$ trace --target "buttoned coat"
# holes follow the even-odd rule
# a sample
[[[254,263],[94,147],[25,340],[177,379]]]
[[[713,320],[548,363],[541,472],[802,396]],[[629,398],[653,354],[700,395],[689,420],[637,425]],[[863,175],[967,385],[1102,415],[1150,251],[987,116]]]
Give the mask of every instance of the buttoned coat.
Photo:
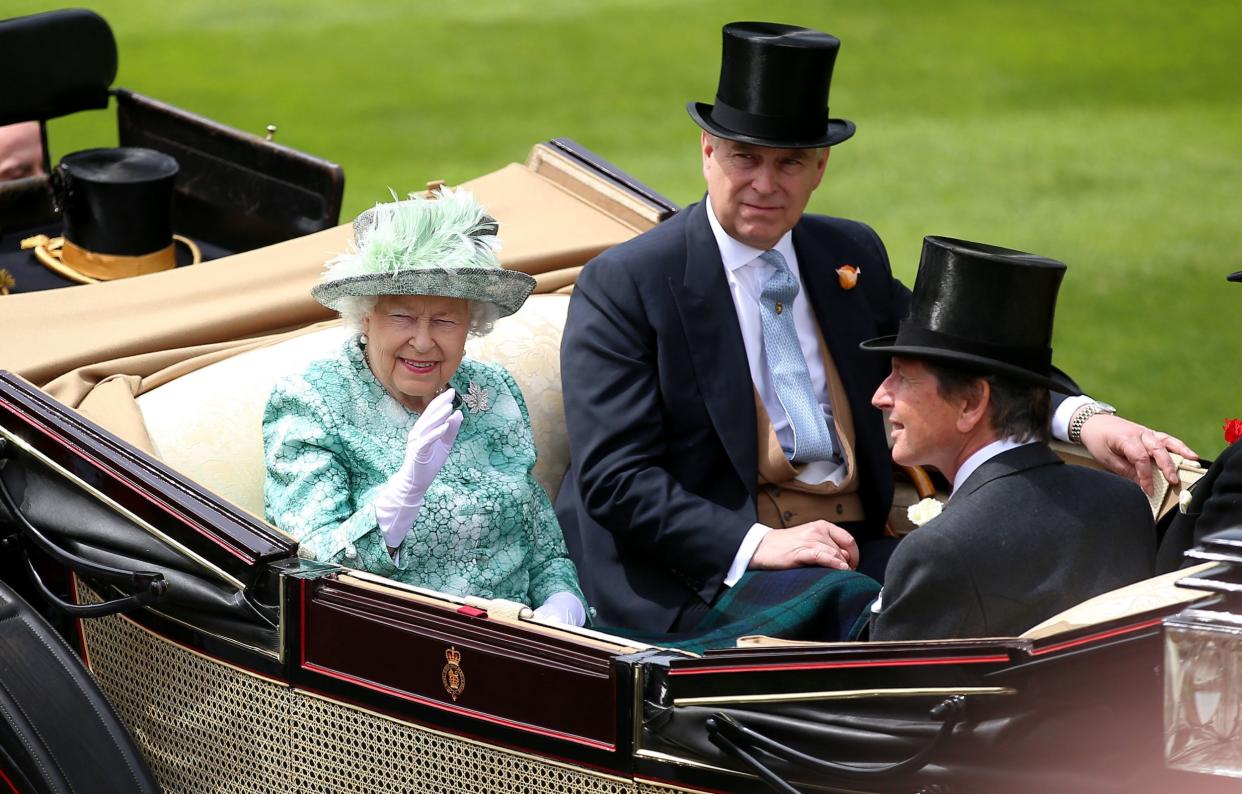
[[[1030,444],[1000,453],[977,468],[951,497],[941,514],[902,539],[888,564],[879,612],[871,620],[870,638],[876,641],[1015,636],[1083,600],[1154,575],[1155,536],[1151,510],[1139,486],[1114,474],[1066,464],[1045,444]]]
[[[665,631],[694,597],[711,604],[746,533],[755,522],[758,483],[756,398],[736,313],[704,203],[698,203],[635,239],[610,249],[589,262],[575,284],[562,341],[562,378],[571,461],[556,509],[584,589],[602,624]],[[884,247],[872,228],[852,220],[804,215],[792,235],[803,285],[798,300],[808,300],[841,376],[854,419],[860,493],[867,521],[851,528],[861,540],[880,536],[892,498],[891,460],[880,412],[870,405],[871,396],[888,371],[888,359],[860,351],[860,341],[895,332],[909,305],[909,291],[893,278]],[[848,263],[862,271],[854,289],[842,287],[835,270]]]

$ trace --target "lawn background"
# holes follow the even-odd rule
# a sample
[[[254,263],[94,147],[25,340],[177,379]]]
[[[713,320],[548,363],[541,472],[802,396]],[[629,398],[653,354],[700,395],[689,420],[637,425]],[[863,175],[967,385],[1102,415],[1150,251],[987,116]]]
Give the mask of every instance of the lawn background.
[[[252,132],[276,122],[279,141],[343,164],[347,176],[344,219],[395,190],[417,189],[435,177],[457,182],[523,159],[531,144],[556,135],[574,138],[682,204],[702,195],[695,129],[683,105],[714,96],[722,23],[745,18],[790,22],[828,30],[843,39],[831,97],[832,113],[857,122],[857,137],[836,148],[810,209],[868,221],[886,241],[896,274],[911,284],[923,234],[958,236],[1040,253],[1069,263],[1057,317],[1056,360],[1091,393],[1114,403],[1128,416],[1179,434],[1209,458],[1222,449],[1221,420],[1242,414],[1242,285],[1226,285],[1225,274],[1242,266],[1242,3],[1135,0],[1010,1],[994,0],[783,2],[592,0],[343,3],[338,0],[217,0],[194,3],[109,0],[94,5],[115,30],[120,52],[120,85]],[[94,112],[51,125],[53,155],[116,142],[109,115]],[[5,0],[2,17],[47,10],[48,3]]]

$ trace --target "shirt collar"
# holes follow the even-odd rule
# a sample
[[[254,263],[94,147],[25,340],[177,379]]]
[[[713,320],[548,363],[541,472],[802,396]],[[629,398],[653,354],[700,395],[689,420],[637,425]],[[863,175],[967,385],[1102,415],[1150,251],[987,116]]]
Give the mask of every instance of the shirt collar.
[[[745,244],[731,237],[722,227],[716,216],[709,196],[705,200],[709,223],[718,246],[723,264],[727,271],[733,272],[755,261],[764,251]],[[792,243],[792,229],[783,235],[775,247],[789,263],[797,262]]]
[[[1012,438],[1006,438],[991,442],[978,450],[966,459],[955,475],[951,497],[980,466],[992,458],[1011,449],[1027,445],[1035,442],[1031,440],[1019,440]]]

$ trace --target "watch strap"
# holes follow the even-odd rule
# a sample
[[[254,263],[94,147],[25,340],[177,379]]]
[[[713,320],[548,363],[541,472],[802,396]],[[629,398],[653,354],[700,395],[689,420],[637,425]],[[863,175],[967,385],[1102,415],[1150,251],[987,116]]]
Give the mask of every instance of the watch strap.
[[[1081,432],[1086,422],[1092,417],[1099,414],[1115,414],[1115,410],[1098,402],[1093,402],[1083,406],[1076,411],[1069,424],[1067,435],[1070,442],[1076,444],[1081,444]]]

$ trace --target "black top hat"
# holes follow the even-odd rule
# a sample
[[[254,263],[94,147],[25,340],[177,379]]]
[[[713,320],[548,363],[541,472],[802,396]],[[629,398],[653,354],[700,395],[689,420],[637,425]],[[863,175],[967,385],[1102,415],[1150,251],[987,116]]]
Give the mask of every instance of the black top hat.
[[[856,129],[852,121],[828,118],[828,101],[832,72],[840,44],[836,37],[817,31],[785,24],[757,22],[736,22],[724,25],[721,67],[715,105],[689,102],[686,109],[699,126],[718,137],[775,148],[809,148],[833,145],[849,139]]]
[[[129,256],[149,254],[172,245],[172,196],[178,165],[175,159],[164,153],[137,147],[85,149],[65,156],[58,165],[55,179],[58,202],[63,209],[65,239],[92,252]]]
[[[929,359],[972,370],[1009,376],[1020,381],[1041,385],[1072,396],[1082,392],[1068,376],[1052,366],[1052,338],[1056,296],[1067,266],[1063,262],[1014,250],[962,240],[930,236],[925,238],[909,316],[902,322],[897,335],[864,341],[862,349],[919,359]]]
[[[34,252],[43,264],[73,281],[105,280],[169,269],[177,265],[172,220],[173,193],[179,168],[176,160],[165,153],[136,147],[86,149],[64,156],[50,177],[56,206],[63,212],[64,237],[47,242]],[[193,262],[200,256],[186,238],[175,238],[187,243]]]

